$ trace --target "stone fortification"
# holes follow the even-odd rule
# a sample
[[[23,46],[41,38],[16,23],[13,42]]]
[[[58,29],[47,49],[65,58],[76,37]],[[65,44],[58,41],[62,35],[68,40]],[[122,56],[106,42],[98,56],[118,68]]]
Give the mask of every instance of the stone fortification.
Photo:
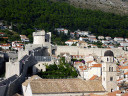
[[[122,54],[122,55],[126,53],[128,53],[128,52],[125,51],[121,49],[115,48],[110,49],[106,48],[80,48],[76,46],[57,46],[57,48],[56,55],[60,55],[60,53],[69,53],[71,55],[86,55],[93,54],[99,56],[104,56],[104,52],[107,50],[112,50],[115,56],[118,56]]]
[[[45,31],[43,30],[39,32],[33,32],[33,44],[44,44],[45,42]]]
[[[10,82],[12,82],[19,77],[16,75],[13,76],[7,79],[0,82],[0,96],[6,96],[7,91],[8,89],[8,85],[9,87]]]
[[[2,93],[0,90],[0,94],[5,94],[0,96],[11,96],[17,92],[21,90],[21,85],[24,81],[27,74],[27,72],[28,68],[36,64],[37,64],[37,62],[32,54],[29,55],[26,55],[20,60],[16,62],[8,62],[6,66],[6,70],[7,70],[6,74],[6,78],[9,78],[7,77],[11,78],[15,75],[13,74],[17,74],[17,79],[16,77],[13,81],[9,80],[8,81],[10,83],[6,84],[6,83],[5,84],[3,83],[7,80],[2,81],[2,84],[0,81],[0,89],[3,88],[2,91],[3,89]]]

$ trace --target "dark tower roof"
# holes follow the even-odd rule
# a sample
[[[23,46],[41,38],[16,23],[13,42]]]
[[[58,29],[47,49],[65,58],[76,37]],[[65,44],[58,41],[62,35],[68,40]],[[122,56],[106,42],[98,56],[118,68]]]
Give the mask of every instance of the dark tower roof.
[[[114,58],[114,55],[112,51],[111,50],[107,50],[106,52],[105,50],[104,56],[113,56]]]

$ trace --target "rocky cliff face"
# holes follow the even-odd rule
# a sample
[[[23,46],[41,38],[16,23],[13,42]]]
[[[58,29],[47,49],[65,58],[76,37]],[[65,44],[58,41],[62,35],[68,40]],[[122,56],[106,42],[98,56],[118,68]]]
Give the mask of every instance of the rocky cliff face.
[[[126,14],[128,14],[128,0],[63,0],[71,4],[72,5],[76,6],[77,7],[83,8],[96,9],[101,10],[106,12],[110,12],[123,15]]]

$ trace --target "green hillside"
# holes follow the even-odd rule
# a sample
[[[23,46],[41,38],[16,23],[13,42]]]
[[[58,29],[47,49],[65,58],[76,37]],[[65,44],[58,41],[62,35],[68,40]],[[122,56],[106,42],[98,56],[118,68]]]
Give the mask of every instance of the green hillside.
[[[58,2],[52,2],[48,0],[0,0],[0,20],[5,20],[9,22],[11,22],[17,27],[14,27],[14,30],[21,34],[31,35],[35,28],[48,30],[46,31],[53,31],[54,28],[61,27],[67,28],[73,31],[77,29],[84,30],[88,30],[97,35],[102,35],[106,36],[108,35],[113,37],[117,36],[128,37],[128,16],[121,16],[110,13],[106,13],[99,11],[96,10],[92,11],[92,10],[76,8],[67,4],[68,3]]]

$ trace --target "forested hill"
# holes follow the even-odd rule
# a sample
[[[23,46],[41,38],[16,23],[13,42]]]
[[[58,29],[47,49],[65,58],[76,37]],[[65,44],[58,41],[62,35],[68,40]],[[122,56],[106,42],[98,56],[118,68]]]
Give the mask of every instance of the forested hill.
[[[77,29],[84,30],[88,30],[97,35],[102,35],[106,36],[108,35],[113,37],[117,36],[128,37],[128,17],[126,16],[120,17],[122,16],[112,14],[110,13],[106,13],[99,11],[95,11],[84,9],[76,8],[67,4],[68,3],[53,2],[46,0],[0,0],[0,20],[4,20],[14,23],[12,24],[18,27],[14,30],[17,31],[21,34],[25,34],[28,35],[32,34],[33,29],[35,28],[44,29],[48,31],[52,31],[54,28],[61,27],[67,28],[71,30],[72,31]]]

